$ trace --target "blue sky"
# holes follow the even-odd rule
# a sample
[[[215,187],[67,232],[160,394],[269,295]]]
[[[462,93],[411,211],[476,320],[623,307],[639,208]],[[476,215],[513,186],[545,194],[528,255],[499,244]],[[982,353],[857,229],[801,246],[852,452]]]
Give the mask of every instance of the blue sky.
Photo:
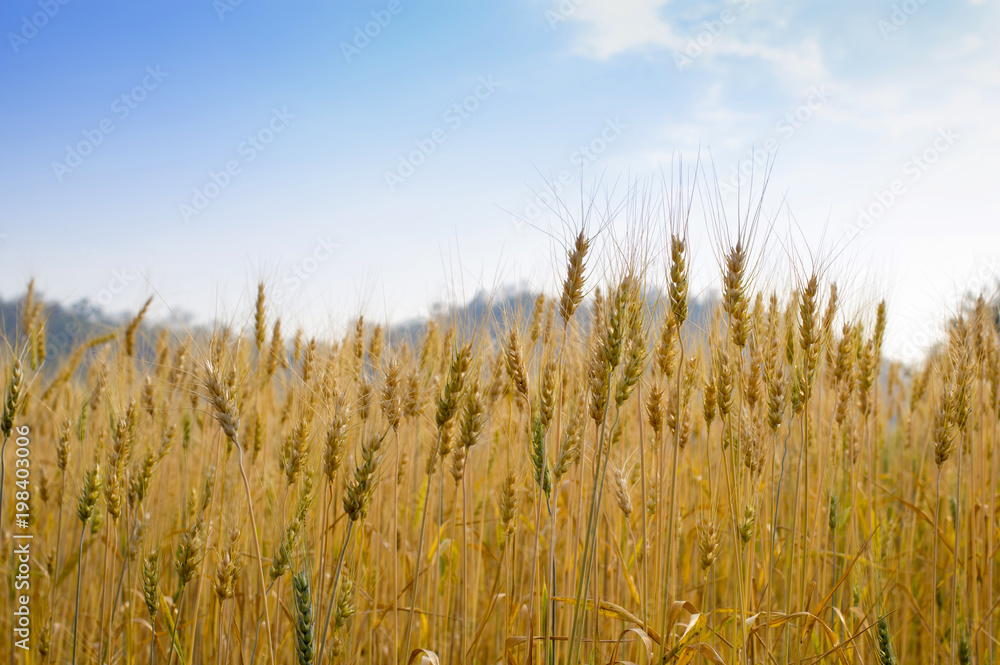
[[[114,311],[135,307],[155,291],[161,317],[169,306],[205,319],[243,313],[259,279],[266,279],[287,320],[318,332],[339,330],[356,313],[395,320],[421,314],[436,300],[470,297],[481,284],[521,283],[547,288],[562,265],[558,245],[544,229],[562,230],[535,195],[557,182],[563,199],[575,206],[581,193],[667,172],[679,157],[712,168],[727,192],[739,164],[774,156],[767,208],[777,219],[769,258],[778,264],[791,237],[838,256],[830,272],[859,305],[884,295],[890,303],[889,351],[910,357],[925,343],[958,293],[1000,276],[1000,203],[993,193],[1000,145],[1000,55],[997,42],[1000,14],[994,3],[962,1],[692,2],[653,0],[280,2],[236,0],[131,3],[11,0],[0,7],[4,43],[0,45],[0,210],[0,294],[11,297],[33,276],[47,296],[67,302],[86,297]],[[712,230],[697,215],[691,224],[696,286],[711,290],[715,278]]]

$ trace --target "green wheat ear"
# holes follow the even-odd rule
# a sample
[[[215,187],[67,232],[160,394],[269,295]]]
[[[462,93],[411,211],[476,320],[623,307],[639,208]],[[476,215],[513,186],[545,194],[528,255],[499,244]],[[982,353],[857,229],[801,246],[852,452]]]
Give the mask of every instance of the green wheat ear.
[[[293,577],[293,589],[296,612],[296,652],[298,665],[312,665],[315,656],[314,643],[314,625],[310,583],[306,571],[302,570]]]
[[[971,650],[967,633],[963,630],[959,641],[958,650],[958,658],[960,665],[969,665],[971,662]]]
[[[878,622],[876,626],[876,645],[878,661],[880,665],[896,665],[897,661],[891,643],[891,637],[888,627],[887,620],[883,617]]]

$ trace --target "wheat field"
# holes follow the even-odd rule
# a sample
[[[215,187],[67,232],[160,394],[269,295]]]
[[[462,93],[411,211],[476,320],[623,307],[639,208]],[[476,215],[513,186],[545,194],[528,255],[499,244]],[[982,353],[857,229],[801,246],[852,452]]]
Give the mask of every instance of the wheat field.
[[[285,330],[262,282],[244,312],[206,332],[149,324],[142,309],[126,324],[83,342],[56,363],[46,359],[46,305],[31,289],[19,300],[20,319],[3,349],[3,553],[5,576],[0,651],[23,663],[430,663],[434,665],[550,663],[995,663],[1000,616],[997,448],[1000,370],[997,299],[988,292],[953,312],[945,334],[922,362],[906,365],[883,358],[885,303],[847,308],[823,262],[790,262],[781,290],[757,268],[766,234],[754,223],[720,231],[718,245],[717,296],[692,315],[687,226],[670,224],[661,247],[649,247],[651,234],[597,253],[598,224],[580,225],[566,235],[561,292],[538,296],[532,307],[470,321],[440,313],[414,338],[391,335],[388,326],[360,318],[342,335],[314,339]],[[29,649],[18,646],[18,550],[20,533],[31,534]]]

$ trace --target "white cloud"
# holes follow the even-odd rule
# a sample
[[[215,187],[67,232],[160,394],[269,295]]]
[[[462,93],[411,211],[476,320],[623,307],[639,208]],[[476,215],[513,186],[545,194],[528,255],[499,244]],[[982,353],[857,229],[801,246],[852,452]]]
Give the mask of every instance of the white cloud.
[[[778,73],[780,80],[794,79],[798,84],[820,80],[826,74],[820,46],[816,40],[808,37],[793,45],[781,45],[775,31],[783,32],[790,22],[790,18],[779,11],[781,7],[769,6],[764,27],[748,13],[754,11],[757,0],[747,0],[701,5],[694,11],[683,10],[669,0],[579,0],[580,4],[565,18],[577,25],[575,52],[582,56],[601,60],[632,51],[655,49],[668,51],[680,68],[684,69],[694,64],[704,64],[723,56],[758,60],[768,64]]]
[[[577,51],[584,56],[603,59],[631,50],[652,46],[657,47],[678,48],[682,43],[673,33],[671,26],[662,17],[662,10],[668,4],[668,0],[584,0],[569,17],[571,21],[583,24],[578,36]]]
[[[795,48],[784,48],[762,43],[756,43],[722,36],[713,51],[719,55],[732,55],[744,58],[756,58],[769,64],[779,73],[785,74],[787,78],[797,81],[819,81],[827,78],[827,72],[823,62],[822,52],[818,42],[812,39],[805,39]]]

